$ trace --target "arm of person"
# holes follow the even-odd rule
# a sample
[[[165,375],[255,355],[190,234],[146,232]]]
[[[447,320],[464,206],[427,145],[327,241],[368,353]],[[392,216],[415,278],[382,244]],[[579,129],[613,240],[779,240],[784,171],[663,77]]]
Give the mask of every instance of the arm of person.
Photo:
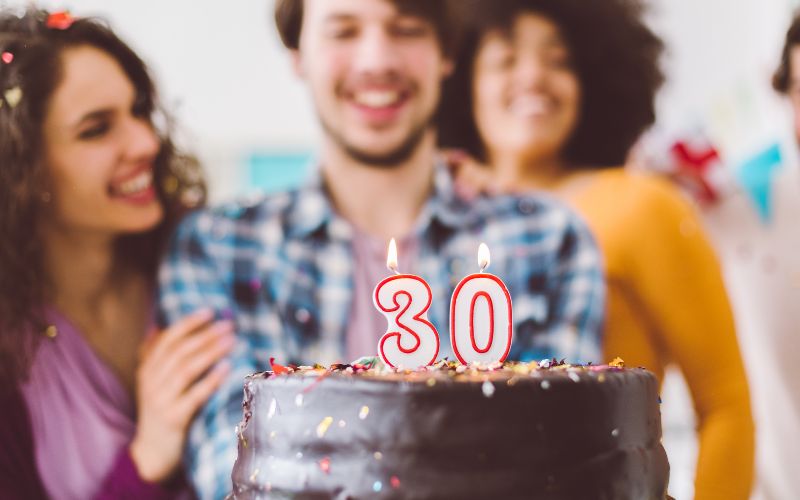
[[[556,201],[530,195],[522,198],[510,198],[514,203],[529,206],[520,222],[529,228],[515,252],[513,275],[518,288],[511,290],[514,295],[514,312],[516,325],[514,356],[524,361],[554,358],[571,363],[602,363],[602,331],[605,314],[606,289],[602,256],[589,229],[576,213]]]
[[[548,279],[548,287],[550,291],[550,317],[548,322],[547,335],[554,339],[553,345],[569,363],[602,363],[602,331],[605,312],[606,290],[602,256],[595,240],[585,223],[575,213],[564,208],[569,222],[560,238],[555,257],[555,261],[551,267]]]
[[[736,337],[734,322],[716,255],[704,234],[700,222],[691,205],[670,185],[655,182],[638,190],[640,195],[646,197],[651,209],[640,211],[646,215],[628,234],[636,241],[625,242],[631,253],[628,258],[635,295],[644,301],[642,309],[652,313],[651,321],[658,329],[658,338],[671,361],[676,363],[685,377],[693,399],[699,426],[699,453],[696,474],[695,500],[718,499],[748,499],[753,479],[754,435],[747,380]]]
[[[234,307],[230,279],[234,267],[233,257],[235,229],[231,220],[217,217],[207,212],[200,212],[188,217],[179,228],[171,243],[159,274],[159,311],[161,324],[171,324],[192,311],[203,308],[212,308],[217,316],[230,319]],[[243,379],[256,370],[255,360],[243,337],[237,334],[236,343],[227,358],[229,369],[220,386],[200,409],[190,426],[184,457],[184,462],[189,479],[200,498],[223,498],[231,491],[231,475],[237,452],[236,427],[242,417]]]

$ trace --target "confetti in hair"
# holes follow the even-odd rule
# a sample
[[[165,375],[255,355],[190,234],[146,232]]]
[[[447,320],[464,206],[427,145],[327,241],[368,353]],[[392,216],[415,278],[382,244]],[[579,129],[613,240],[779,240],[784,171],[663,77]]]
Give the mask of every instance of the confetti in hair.
[[[22,90],[18,85],[9,89],[4,92],[3,97],[5,101],[9,106],[12,109],[18,105],[22,98]]]
[[[62,30],[67,30],[73,25],[76,20],[68,11],[58,11],[60,12],[51,13],[48,17],[45,23],[47,27],[51,29]]]

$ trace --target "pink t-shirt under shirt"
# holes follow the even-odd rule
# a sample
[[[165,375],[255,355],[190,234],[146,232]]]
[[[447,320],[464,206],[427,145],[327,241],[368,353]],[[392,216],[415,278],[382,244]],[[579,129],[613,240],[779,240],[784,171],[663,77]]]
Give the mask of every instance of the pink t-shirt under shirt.
[[[388,243],[377,239],[356,230],[353,239],[353,250],[355,265],[353,280],[353,300],[346,340],[346,353],[348,363],[364,356],[377,356],[379,339],[387,330],[387,320],[375,307],[373,301],[374,290],[380,281],[391,275],[386,265]],[[419,251],[418,239],[413,236],[407,236],[398,242],[399,270],[404,274],[413,274]]]

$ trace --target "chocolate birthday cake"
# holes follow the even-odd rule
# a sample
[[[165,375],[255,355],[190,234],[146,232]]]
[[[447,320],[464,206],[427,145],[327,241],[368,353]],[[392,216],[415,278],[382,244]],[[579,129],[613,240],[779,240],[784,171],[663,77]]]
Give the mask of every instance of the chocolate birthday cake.
[[[232,474],[234,499],[508,499],[645,500],[666,498],[669,468],[661,440],[661,426],[657,380],[649,371],[618,366],[573,366],[560,363],[498,363],[487,366],[466,366],[448,361],[415,372],[375,368],[372,363],[323,367],[279,367],[247,378],[245,385],[244,417],[238,429],[240,451]]]

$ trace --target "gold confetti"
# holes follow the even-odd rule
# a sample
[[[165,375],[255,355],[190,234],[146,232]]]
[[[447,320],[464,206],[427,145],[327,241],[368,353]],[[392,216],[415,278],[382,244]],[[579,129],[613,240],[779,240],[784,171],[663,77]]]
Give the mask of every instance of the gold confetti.
[[[324,418],[318,426],[316,431],[319,438],[323,438],[326,433],[333,422],[333,418],[329,416]]]
[[[429,378],[426,383],[428,387],[433,387],[435,386],[437,382],[435,378]]]
[[[602,383],[605,382],[606,377],[604,376],[606,375],[601,373],[598,377],[598,382]]]
[[[359,415],[359,419],[363,420],[366,419],[369,414],[370,410],[368,406],[363,406],[360,410]]]
[[[48,338],[55,339],[58,335],[58,330],[56,326],[52,325],[49,325],[45,330],[45,334]]]
[[[617,368],[623,368],[625,367],[625,363],[623,359],[619,357],[615,357],[615,359],[609,363],[609,366]]]
[[[179,183],[178,179],[175,176],[171,175],[165,178],[162,185],[163,189],[166,194],[171,195],[175,193],[178,189]]]

